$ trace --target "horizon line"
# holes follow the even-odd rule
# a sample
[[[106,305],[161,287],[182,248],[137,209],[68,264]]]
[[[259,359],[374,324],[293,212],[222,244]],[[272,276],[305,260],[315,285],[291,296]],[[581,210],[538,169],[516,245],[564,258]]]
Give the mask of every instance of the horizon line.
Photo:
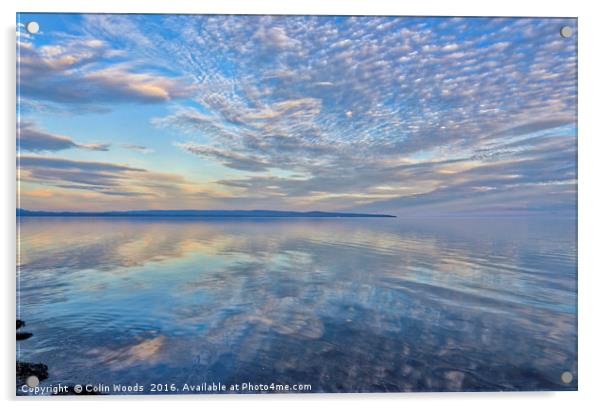
[[[259,209],[246,210],[240,209],[228,210],[230,209],[157,209],[135,210],[117,210],[95,211],[62,211],[32,210],[21,208],[16,208],[16,214],[20,217],[118,217],[148,217],[161,216],[184,217],[383,217],[393,218],[397,215],[371,213],[349,212],[321,211],[317,210],[305,211],[283,210]]]

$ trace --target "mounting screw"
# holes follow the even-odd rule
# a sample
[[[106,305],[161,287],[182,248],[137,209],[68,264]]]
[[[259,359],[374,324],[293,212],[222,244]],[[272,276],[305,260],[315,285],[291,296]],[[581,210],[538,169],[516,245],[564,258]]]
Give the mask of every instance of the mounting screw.
[[[560,30],[560,35],[564,38],[568,38],[572,36],[573,32],[572,28],[569,26],[563,26]]]
[[[35,34],[39,32],[40,27],[38,23],[34,21],[30,21],[32,22],[28,22],[25,27],[26,27],[27,32],[31,34]]]

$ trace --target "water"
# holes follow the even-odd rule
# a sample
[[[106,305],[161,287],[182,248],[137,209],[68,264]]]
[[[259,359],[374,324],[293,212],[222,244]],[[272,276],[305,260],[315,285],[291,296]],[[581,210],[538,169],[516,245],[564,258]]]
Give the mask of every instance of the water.
[[[41,383],[146,385],[145,394],[151,384],[202,384],[206,382],[270,384],[311,384],[311,392],[573,390],[577,388],[576,311],[576,233],[574,220],[480,219],[223,219],[209,220],[189,219],[23,218],[20,225],[20,313],[33,337],[18,343],[18,359],[30,362],[43,362],[49,366],[49,378]],[[571,371],[574,381],[564,385],[560,374]]]

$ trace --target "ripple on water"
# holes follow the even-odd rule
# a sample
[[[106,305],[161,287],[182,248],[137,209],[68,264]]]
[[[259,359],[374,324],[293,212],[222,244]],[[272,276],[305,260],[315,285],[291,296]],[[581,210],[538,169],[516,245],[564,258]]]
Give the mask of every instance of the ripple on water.
[[[174,381],[310,383],[314,391],[557,390],[577,388],[576,338],[576,277],[574,225],[565,223],[524,225],[524,221],[472,225],[464,221],[417,222],[391,219],[378,221],[358,220],[285,221],[226,223],[199,221],[175,222],[90,220],[42,221],[21,225],[22,249],[20,311],[34,337],[19,344],[21,358],[49,365],[49,382],[156,382],[158,378]],[[568,370],[575,376],[571,385],[562,384],[560,374]]]

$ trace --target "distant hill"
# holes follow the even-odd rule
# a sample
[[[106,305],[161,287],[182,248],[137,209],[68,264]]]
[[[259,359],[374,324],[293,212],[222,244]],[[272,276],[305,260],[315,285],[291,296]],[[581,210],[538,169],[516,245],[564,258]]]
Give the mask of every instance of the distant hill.
[[[304,212],[264,210],[142,210],[120,211],[94,212],[65,212],[43,211],[35,211],[17,208],[17,216],[24,217],[197,217],[201,218],[216,217],[227,217],[242,218],[246,217],[273,218],[341,218],[392,218],[397,216],[382,214],[347,213],[312,211]]]

